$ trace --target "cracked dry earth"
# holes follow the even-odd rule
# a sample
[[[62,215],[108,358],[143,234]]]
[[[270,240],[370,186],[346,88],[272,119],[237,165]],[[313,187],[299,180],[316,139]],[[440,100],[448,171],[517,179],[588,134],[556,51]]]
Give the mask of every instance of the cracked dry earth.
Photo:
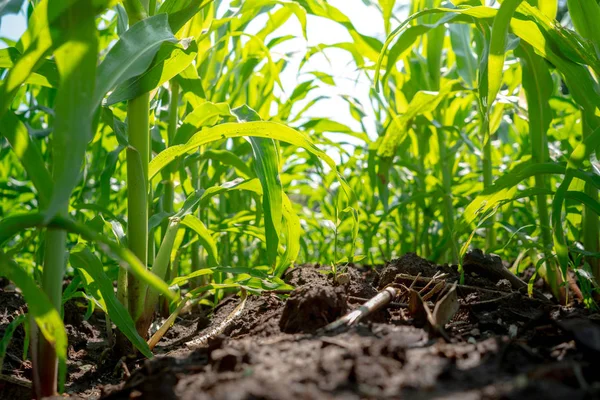
[[[152,360],[131,360],[127,369],[132,371],[128,378],[124,367],[115,369],[115,361],[109,357],[100,365],[93,364],[85,379],[78,379],[71,361],[68,394],[74,398],[137,399],[420,399],[444,399],[600,399],[600,377],[597,372],[600,358],[600,317],[578,305],[567,307],[529,298],[483,276],[468,275],[464,287],[458,286],[459,310],[444,328],[449,342],[417,323],[404,304],[394,302],[343,333],[324,335],[319,329],[360,305],[389,283],[404,283],[408,276],[426,278],[443,271],[449,283],[458,279],[455,268],[447,265],[437,266],[411,253],[384,266],[370,269],[349,267],[345,284],[335,285],[332,278],[319,272],[319,267],[307,265],[290,270],[284,278],[296,288],[286,301],[281,295],[269,294],[249,297],[242,313],[223,333],[198,349],[188,349],[184,344],[220,323],[238,305],[239,297],[226,299],[209,317],[199,313],[182,316],[154,350],[160,354]]]

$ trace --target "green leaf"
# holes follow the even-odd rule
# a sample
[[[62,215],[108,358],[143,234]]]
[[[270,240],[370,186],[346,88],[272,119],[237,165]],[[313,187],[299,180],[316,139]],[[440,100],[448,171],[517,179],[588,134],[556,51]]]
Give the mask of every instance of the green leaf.
[[[453,82],[445,83],[443,88],[438,92],[420,91],[417,92],[407,107],[407,111],[403,114],[395,117],[385,134],[378,150],[379,157],[393,157],[399,144],[404,140],[408,132],[409,125],[413,119],[419,115],[430,112],[436,108],[440,103],[451,91]]]
[[[279,156],[275,143],[272,139],[249,137],[247,139],[250,143],[252,147],[254,158],[254,169],[263,189],[263,196],[262,200],[265,230],[267,253],[267,258],[271,266],[274,267],[277,259],[282,219],[282,203],[283,191],[279,175]],[[256,112],[250,108],[244,105],[231,111],[238,117],[239,122],[260,121],[260,118]]]
[[[158,13],[168,12],[169,24],[173,32],[177,32],[193,17],[206,6],[215,0],[204,0],[200,1],[194,0],[183,1],[177,0],[167,0],[160,6]]]
[[[159,278],[164,280],[168,269],[171,258],[171,255],[181,220],[177,217],[173,217],[169,219],[169,223],[152,267],[152,272]],[[145,302],[144,309],[150,314],[149,318],[151,318],[155,311],[159,295],[156,291],[150,291],[145,297]]]
[[[487,188],[478,195],[465,209],[464,218],[469,225],[478,215],[483,215],[500,203],[508,199],[512,199],[517,191],[517,185],[523,180],[538,174],[565,174],[565,167],[554,163],[544,163],[540,164],[530,163],[524,163],[515,167],[510,171],[495,181],[493,185]]]
[[[106,93],[127,80],[143,73],[147,70],[156,54],[164,42],[177,42],[169,26],[166,14],[159,14],[141,21],[135,24],[121,36],[98,67],[96,82],[96,87],[93,98],[94,109],[100,105]]]
[[[452,48],[456,57],[457,70],[459,75],[465,82],[469,88],[474,88],[477,76],[477,60],[471,48],[471,26],[464,24],[451,24],[449,28]]]
[[[164,42],[155,57],[152,63],[145,72],[120,84],[111,94],[106,101],[106,105],[111,105],[115,103],[132,99],[144,93],[152,91],[178,74],[186,68],[195,59],[198,49],[195,41],[186,40],[176,44],[169,42]]]
[[[6,112],[0,119],[0,134],[6,137],[15,153],[19,159],[37,191],[40,199],[40,204],[43,208],[49,203],[53,189],[53,181],[51,176],[45,165],[43,158],[37,146],[32,142],[26,127],[15,114],[11,112]]]
[[[567,0],[569,14],[576,30],[581,36],[592,41],[596,50],[596,55],[600,56],[600,26],[597,21],[600,21],[600,6],[596,0]]]
[[[46,211],[48,221],[58,212],[67,212],[70,195],[78,180],[88,141],[92,140],[92,121],[90,117],[95,110],[92,101],[96,71],[96,61],[98,46],[96,34],[95,15],[92,8],[85,6],[70,8],[61,25],[62,33],[68,41],[53,52],[60,75],[60,85],[56,94],[55,117],[52,145],[54,186],[51,199]]]
[[[27,315],[25,314],[20,314],[14,318],[6,327],[4,331],[4,335],[0,341],[0,369],[3,369],[3,364],[7,349],[13,336],[14,332],[18,326],[26,321]]]
[[[34,227],[53,227],[66,230],[70,232],[78,234],[86,240],[97,244],[100,249],[106,253],[115,255],[119,259],[121,267],[125,268],[150,287],[173,300],[178,300],[178,295],[170,290],[167,284],[147,269],[131,251],[126,248],[122,247],[102,234],[95,231],[84,224],[78,223],[70,218],[58,215],[48,223],[44,223],[44,219],[45,215],[41,213],[30,213],[11,216],[0,221],[0,245],[18,233],[26,229]]]
[[[267,257],[271,266],[275,266],[277,255],[277,251],[279,244],[279,235],[281,230],[282,214],[282,203],[283,191],[279,176],[278,155],[275,143],[272,139],[248,137],[248,139],[252,146],[255,161],[254,165],[256,174],[261,183],[263,190],[263,207],[267,252]]]
[[[295,262],[298,256],[300,249],[300,238],[302,234],[302,230],[299,217],[294,211],[290,200],[287,195],[283,192],[283,200],[282,204],[283,208],[283,217],[285,220],[285,226],[286,248],[284,253],[280,259],[274,272],[275,277],[281,277],[287,268]]]
[[[516,9],[523,0],[505,0],[500,6],[498,12],[495,16],[491,34],[490,45],[488,60],[488,91],[487,95],[488,101],[488,108],[495,99],[501,87],[506,46],[510,22]]]
[[[218,121],[219,117],[231,116],[231,111],[227,103],[213,103],[207,101],[197,107],[190,113],[186,116],[181,126],[177,130],[175,135],[174,144],[182,144],[187,142],[191,137],[195,133],[200,129],[205,126],[214,124]]]
[[[141,353],[148,358],[152,358],[152,354],[147,344],[138,333],[132,319],[124,305],[120,303],[115,294],[114,290],[113,283],[104,272],[102,264],[98,258],[91,252],[89,248],[83,246],[79,246],[70,253],[70,262],[73,267],[79,270],[85,282],[85,289],[88,294],[92,296],[105,307],[111,320],[119,329]]]
[[[335,161],[328,156],[325,152],[316,147],[308,135],[290,128],[284,125],[274,122],[259,122],[231,123],[221,124],[211,128],[205,128],[193,136],[186,144],[173,146],[168,148],[160,153],[150,162],[149,169],[149,179],[151,179],[166,166],[178,157],[198,148],[199,146],[219,140],[230,138],[249,136],[250,137],[262,137],[281,141],[305,148],[309,152],[327,163],[336,172],[341,185],[348,196],[353,198],[354,195],[352,190],[341,176],[337,170]]]
[[[255,173],[239,156],[232,152],[227,150],[214,150],[212,149],[204,151],[199,157],[199,160],[203,160],[208,159],[218,161],[222,164],[231,166],[235,168],[240,175],[244,178],[255,178]]]
[[[214,268],[206,268],[198,270],[192,272],[192,273],[182,276],[177,277],[168,283],[171,287],[176,285],[179,286],[184,283],[192,279],[200,276],[211,275],[215,272],[216,272]]]
[[[181,224],[191,229],[198,235],[198,239],[207,252],[209,257],[213,260],[210,261],[214,264],[219,264],[219,258],[218,254],[217,245],[210,232],[202,222],[195,216],[190,214],[186,216],[181,220]]]
[[[46,59],[35,71],[31,73],[23,83],[43,86],[48,87],[57,87],[59,83],[59,76],[56,64],[53,60]],[[10,48],[0,49],[0,68],[5,68],[9,69],[13,68],[21,56],[21,54],[15,47],[8,47]]]
[[[27,29],[18,42],[17,48],[22,54],[2,82],[0,89],[0,117],[6,112],[21,85],[28,80],[29,76],[43,63],[45,58],[53,48],[57,48],[68,39],[61,28],[57,26],[59,18],[74,7],[79,7],[74,12],[79,12],[83,9],[90,13],[96,14],[104,10],[111,2],[100,0],[91,4],[83,0],[69,0],[54,2],[50,5],[48,0],[41,0],[34,9],[27,25]]]
[[[0,251],[0,275],[6,277],[14,283],[21,291],[28,305],[28,312],[34,319],[42,334],[49,343],[53,345],[59,362],[60,382],[64,382],[66,374],[67,342],[67,336],[66,331],[59,313],[53,306],[47,295],[39,288],[31,277],[13,261]]]
[[[526,95],[528,108],[529,126],[533,159],[537,162],[543,162],[547,159],[548,145],[546,136],[552,119],[552,110],[549,103],[554,86],[550,72],[544,60],[534,52],[530,45],[523,43],[516,52],[521,61],[523,77],[522,84]]]

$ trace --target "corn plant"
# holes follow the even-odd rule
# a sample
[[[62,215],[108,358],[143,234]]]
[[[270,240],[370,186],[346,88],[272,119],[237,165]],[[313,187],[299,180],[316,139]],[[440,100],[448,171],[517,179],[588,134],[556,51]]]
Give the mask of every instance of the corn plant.
[[[166,0],[162,1],[44,0],[30,4],[26,33],[0,52],[0,272],[18,286],[27,301],[36,397],[53,395],[65,380],[67,338],[61,315],[63,304],[77,297],[104,312],[108,333],[116,324],[118,347],[128,353],[130,345],[146,357],[181,311],[196,303],[213,307],[228,294],[288,289],[281,276],[295,263],[320,262],[337,274],[348,263],[378,264],[412,250],[434,261],[458,264],[469,246],[481,247],[514,262],[516,273],[529,266],[545,278],[557,299],[566,298],[565,284],[575,276],[591,307],[599,276],[598,173],[598,32],[594,21],[600,12],[596,1],[452,1],[430,0],[362,2],[381,11],[381,38],[363,35],[340,9],[318,0],[222,2]],[[324,71],[304,71],[316,57],[334,57],[345,52],[356,68],[352,78],[368,82],[368,101],[351,93],[339,97],[348,107],[350,120],[332,118],[321,105],[331,87],[344,78]],[[347,31],[350,41],[301,47],[289,43],[309,38],[307,32],[318,18],[327,18]],[[293,67],[298,81],[286,91],[282,82]],[[280,31],[292,21],[300,28],[293,35]],[[291,60],[302,52],[298,68]]]
[[[272,104],[282,106],[272,92],[283,64],[274,64],[264,39],[268,31],[248,36],[243,30],[256,14],[268,12],[277,2],[242,6],[234,13],[216,18],[216,5],[211,2],[169,2],[146,4],[135,1],[66,4],[46,0],[34,6],[27,31],[17,44],[2,51],[4,73],[1,104],[2,134],[13,150],[6,157],[19,159],[21,168],[9,167],[8,174],[28,179],[27,201],[1,221],[2,272],[18,285],[29,304],[30,316],[35,320],[31,352],[34,367],[34,387],[37,398],[54,394],[65,378],[66,334],[60,316],[62,304],[62,285],[67,263],[77,273],[86,297],[107,313],[107,327],[114,321],[121,333],[146,357],[152,356],[146,340],[162,295],[175,313],[186,302],[210,291],[217,301],[227,289],[246,288],[252,291],[285,287],[279,277],[295,260],[299,251],[300,221],[281,184],[280,141],[293,148],[301,147],[336,170],[336,165],[306,134],[275,121],[280,119],[269,114]],[[252,267],[232,267],[234,250],[240,263],[245,257],[243,250],[257,238],[264,243]],[[204,275],[211,278],[192,285],[184,298],[171,289]],[[297,14],[304,21],[302,11],[292,6],[274,12],[279,21]],[[192,263],[183,277],[179,256],[190,254]],[[210,215],[212,197],[219,196],[217,221]],[[236,194],[239,210],[226,205],[225,198]],[[33,247],[32,257],[14,261],[14,256]],[[219,149],[225,141],[232,144],[235,151]],[[30,136],[30,131],[42,128],[48,133]],[[257,79],[256,74],[269,73],[270,79]],[[235,81],[237,92],[227,89]],[[42,238],[29,228],[44,232]],[[352,192],[341,178],[348,195]],[[217,251],[219,240],[224,251]]]

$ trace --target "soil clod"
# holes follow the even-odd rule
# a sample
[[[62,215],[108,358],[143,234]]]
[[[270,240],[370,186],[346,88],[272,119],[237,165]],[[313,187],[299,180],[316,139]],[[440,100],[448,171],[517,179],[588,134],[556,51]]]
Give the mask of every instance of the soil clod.
[[[345,291],[342,287],[336,287],[320,285],[315,286],[311,285],[306,285],[298,288],[293,291],[287,301],[280,320],[280,328],[282,332],[291,333],[313,333],[328,324],[334,321],[345,313],[347,309],[347,301]]]

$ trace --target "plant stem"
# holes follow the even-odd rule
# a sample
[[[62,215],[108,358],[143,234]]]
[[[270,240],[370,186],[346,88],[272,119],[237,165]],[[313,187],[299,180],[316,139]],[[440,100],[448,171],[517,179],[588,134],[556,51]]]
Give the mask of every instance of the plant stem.
[[[179,83],[174,79],[170,81],[170,97],[167,132],[167,147],[172,146],[177,128],[179,93]],[[163,185],[164,191],[162,199],[162,207],[163,211],[173,214],[174,210],[174,183],[173,179],[174,169],[175,169],[173,165],[169,165],[164,169],[162,174],[163,178]],[[168,317],[169,313],[168,306],[168,300],[166,299],[161,305],[161,313],[164,317]],[[165,221],[162,225],[161,229],[163,238],[165,236],[168,229],[168,221]],[[170,261],[166,267],[169,272],[171,268]]]
[[[482,125],[483,154],[482,163],[484,188],[491,186],[493,182],[492,163],[491,140],[491,135],[489,123],[489,114],[484,113]],[[496,244],[496,237],[494,227],[495,216],[493,215],[489,217],[491,226],[486,229],[487,247],[492,250]]]
[[[151,271],[160,278],[165,279],[168,268],[170,257],[180,223],[180,218],[170,218],[168,228],[161,244],[154,264]],[[140,320],[147,321],[151,321],[159,299],[159,294],[152,290],[147,290],[145,297],[143,317]]]
[[[53,228],[49,228],[46,233],[44,260],[44,265],[42,277],[42,288],[47,295],[55,309],[60,312],[62,304],[62,286],[65,268],[66,231]],[[58,367],[56,353],[53,344],[49,343],[43,335],[37,335],[38,340],[38,367],[34,367],[34,373],[39,375],[34,381],[39,382],[39,387],[36,387],[36,395],[40,398],[55,395],[57,390]]]
[[[596,253],[600,252],[600,219],[593,209],[585,205],[583,208],[583,219],[582,223],[583,227],[583,243],[586,251]],[[596,117],[586,116],[583,119],[583,141],[599,126]],[[591,269],[597,282],[600,281],[600,259],[593,257],[586,257],[586,261],[590,264]],[[586,182],[584,189],[585,193],[597,202],[599,197],[598,194],[598,189]]]
[[[454,264],[458,262],[458,247],[456,242],[455,244],[454,219],[454,212],[452,194],[452,171],[453,165],[450,164],[449,157],[446,146],[446,141],[444,129],[437,129],[437,133],[442,179],[445,215],[445,219],[444,220],[448,234],[450,238],[450,245],[452,257],[451,260]]]
[[[145,93],[138,97],[129,101],[128,108],[129,146],[127,150],[128,216],[128,242],[129,248],[139,259],[143,265],[147,265],[148,245],[148,195],[147,190],[149,155],[149,94]],[[133,275],[128,273],[127,282],[128,309],[134,321],[141,316],[144,304],[145,286]],[[138,326],[138,333],[143,337],[148,336],[143,326]]]

